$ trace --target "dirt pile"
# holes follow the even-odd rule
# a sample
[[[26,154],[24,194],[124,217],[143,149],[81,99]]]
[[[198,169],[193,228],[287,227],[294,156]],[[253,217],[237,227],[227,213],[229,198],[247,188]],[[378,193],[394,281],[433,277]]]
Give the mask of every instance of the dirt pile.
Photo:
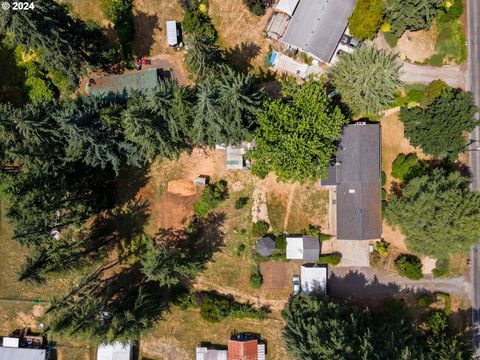
[[[168,182],[167,187],[167,191],[172,194],[180,196],[192,196],[196,194],[196,188],[193,182],[193,181],[185,179],[179,179],[177,180],[173,180]]]

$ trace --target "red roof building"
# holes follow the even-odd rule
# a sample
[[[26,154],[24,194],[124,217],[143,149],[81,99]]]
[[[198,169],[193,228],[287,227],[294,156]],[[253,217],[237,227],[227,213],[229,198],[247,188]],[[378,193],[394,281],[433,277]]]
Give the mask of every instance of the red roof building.
[[[229,340],[228,345],[228,360],[258,360],[258,339],[253,339],[245,341],[239,340]]]

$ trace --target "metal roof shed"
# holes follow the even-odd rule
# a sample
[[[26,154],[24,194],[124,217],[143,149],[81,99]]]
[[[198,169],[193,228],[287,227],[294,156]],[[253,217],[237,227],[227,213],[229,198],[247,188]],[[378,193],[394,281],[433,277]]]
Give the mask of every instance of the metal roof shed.
[[[320,249],[320,245],[318,237],[314,236],[304,235],[298,236],[287,236],[286,241],[287,241],[286,256],[287,259],[307,260],[312,261],[317,261],[319,258]]]
[[[5,347],[0,347],[0,360],[47,360],[47,350],[43,349],[18,348]]]
[[[299,2],[299,0],[280,0],[276,7],[274,8],[278,11],[280,11],[285,13],[290,16],[292,16]]]
[[[256,252],[262,256],[263,256],[267,257],[272,255],[275,249],[275,242],[269,237],[262,237],[261,239],[257,240],[256,245]]]
[[[116,343],[104,345],[104,344],[99,345],[97,352],[97,360],[131,360],[131,345],[124,345],[118,342],[114,342]]]
[[[227,350],[224,350],[210,349],[206,347],[198,346],[196,349],[196,360],[227,360]]]
[[[303,292],[307,295],[313,292],[317,292],[319,293],[326,294],[327,286],[327,267],[323,266],[311,265],[303,265],[301,268],[301,284]]]
[[[177,26],[176,21],[168,21],[166,22],[167,36],[167,42],[169,46],[176,46],[178,43],[178,37]]]

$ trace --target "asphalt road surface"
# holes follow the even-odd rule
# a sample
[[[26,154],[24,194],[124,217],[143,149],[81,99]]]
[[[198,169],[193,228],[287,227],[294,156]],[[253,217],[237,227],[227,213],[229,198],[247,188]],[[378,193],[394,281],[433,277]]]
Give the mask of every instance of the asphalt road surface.
[[[480,105],[480,4],[478,0],[467,0],[468,5],[467,9],[468,13],[468,68],[466,76],[466,89],[472,92],[477,105]],[[473,344],[476,356],[480,356],[480,276],[479,272],[480,260],[480,245],[477,245],[472,248],[471,259],[472,282],[471,287],[472,321],[473,329]],[[470,135],[469,159],[471,175],[471,190],[480,190],[480,129],[478,126]]]

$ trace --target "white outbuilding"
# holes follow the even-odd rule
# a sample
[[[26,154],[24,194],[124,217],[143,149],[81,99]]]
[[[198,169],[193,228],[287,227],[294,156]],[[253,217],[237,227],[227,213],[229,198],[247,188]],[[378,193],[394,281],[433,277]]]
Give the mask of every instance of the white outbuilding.
[[[317,292],[322,294],[326,294],[327,290],[327,266],[311,265],[303,265],[301,268],[301,287],[303,292],[307,295],[313,292]]]

